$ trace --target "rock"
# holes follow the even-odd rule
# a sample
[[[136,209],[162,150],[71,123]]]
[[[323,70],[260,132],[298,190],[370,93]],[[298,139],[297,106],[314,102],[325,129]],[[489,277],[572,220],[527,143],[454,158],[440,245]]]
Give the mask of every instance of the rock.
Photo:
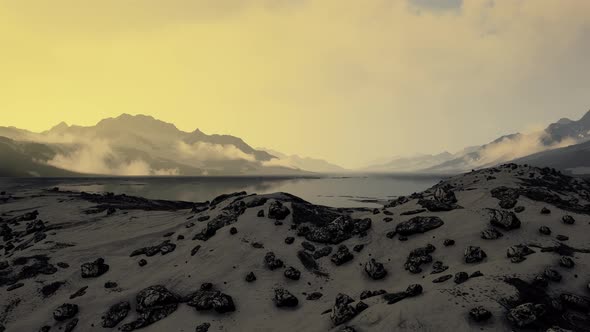
[[[147,261],[145,259],[141,259],[138,261],[138,265],[141,267],[145,266],[146,264],[147,266]]]
[[[504,210],[489,209],[489,218],[491,226],[499,227],[505,230],[509,230],[516,229],[520,228],[521,223],[517,216],[513,212]]]
[[[44,231],[46,227],[45,226],[44,222],[40,220],[34,220],[26,225],[26,234],[32,234],[37,232]]]
[[[248,208],[252,208],[257,207],[264,205],[267,201],[268,199],[264,197],[255,196],[246,203],[246,207]]]
[[[75,298],[80,297],[86,294],[86,290],[88,289],[88,286],[84,286],[74,293],[75,294],[70,295],[70,299],[74,299]]]
[[[69,264],[62,262],[58,262],[56,265],[61,268],[64,269],[69,268]]]
[[[141,290],[136,297],[136,310],[139,316],[135,321],[125,324],[121,328],[122,331],[130,331],[150,325],[166,317],[175,312],[180,301],[179,297],[171,292],[163,286],[159,285],[154,285]]]
[[[465,249],[464,254],[464,259],[466,263],[477,263],[483,261],[487,256],[485,252],[479,247],[475,246],[470,246]]]
[[[504,209],[511,209],[515,206],[520,195],[518,189],[510,188],[503,186],[492,189],[491,191],[492,197],[496,198],[500,200],[499,205]]]
[[[362,292],[361,291],[360,298],[362,300],[366,300],[364,299],[370,298],[376,296],[385,294],[387,292],[384,290],[378,290],[374,291],[366,290]]]
[[[569,237],[564,235],[558,235],[557,234],[556,239],[560,241],[565,241],[569,240]]]
[[[299,302],[297,298],[288,291],[286,289],[280,288],[276,288],[275,291],[274,302],[276,306],[276,307],[280,308],[287,307],[295,307],[297,306]]]
[[[312,252],[316,250],[315,246],[309,242],[303,241],[301,244],[304,249]]]
[[[389,217],[385,217],[383,220],[384,222],[388,223],[394,220],[392,219],[394,218]]]
[[[276,269],[281,268],[284,266],[283,261],[277,258],[273,252],[267,252],[264,258],[264,262],[266,267],[271,270],[275,270]]]
[[[306,298],[306,300],[314,301],[320,299],[323,295],[322,293],[318,292],[313,292],[309,294],[308,294]]]
[[[209,205],[212,206],[216,206],[220,203],[230,198],[234,198],[247,195],[247,192],[243,191],[241,192],[236,192],[228,194],[223,194],[218,196],[211,201]]]
[[[551,233],[551,229],[549,227],[545,226],[541,226],[539,229],[539,233],[543,234],[544,235],[550,235]]]
[[[566,268],[572,268],[575,266],[575,262],[569,257],[565,256],[562,256],[559,261],[559,265]]]
[[[208,332],[211,325],[211,324],[206,322],[201,324],[196,327],[195,332]]]
[[[492,313],[488,310],[481,306],[477,306],[479,307],[472,308],[469,312],[469,314],[470,318],[477,322],[482,322],[487,320],[491,318],[492,317]]]
[[[237,234],[238,232],[237,228],[235,227],[231,227],[230,230],[230,234],[233,235]]]
[[[196,246],[192,249],[191,250],[191,256],[193,256],[200,250],[201,246],[202,245],[198,245]]]
[[[104,284],[104,288],[110,289],[118,287],[118,284],[116,282],[108,281]]]
[[[565,224],[569,225],[573,225],[575,223],[575,219],[571,216],[570,215],[566,215],[562,217],[562,222]]]
[[[544,206],[541,210],[541,214],[542,214],[546,215],[551,213],[551,210],[545,207]]]
[[[339,266],[347,262],[351,261],[354,257],[353,255],[345,245],[340,245],[337,250],[335,254],[332,255],[331,260],[335,265]]]
[[[299,280],[301,275],[300,271],[293,267],[289,267],[285,270],[284,275],[285,277],[292,280]]]
[[[109,270],[109,265],[105,264],[103,258],[99,258],[94,261],[82,264],[81,267],[81,274],[82,278],[93,278],[101,276]]]
[[[428,244],[424,247],[420,247],[415,249],[411,251],[404,265],[405,270],[406,270],[413,274],[420,273],[422,270],[420,266],[425,263],[432,262],[432,257],[433,256],[429,255],[437,249],[432,244]]]
[[[319,266],[315,259],[313,255],[306,251],[302,250],[301,250],[297,252],[297,256],[304,267],[309,270],[313,272],[317,271],[319,268]]]
[[[64,330],[64,332],[72,332],[78,324],[79,320],[78,318],[75,318],[73,319],[65,325]]]
[[[290,214],[290,210],[279,201],[274,200],[269,206],[268,211],[268,218],[276,220],[283,220]]]
[[[262,218],[265,216],[264,210],[259,210],[257,214],[257,217]]]
[[[423,287],[419,284],[412,284],[408,286],[405,292],[406,293],[408,297],[414,297],[423,293]]]
[[[566,307],[567,307],[580,312],[587,313],[590,311],[590,298],[588,297],[578,295],[570,293],[564,293],[560,295],[560,299]]]
[[[335,304],[332,310],[331,317],[334,326],[337,326],[349,321],[357,315],[357,311],[354,307],[349,304],[355,301],[347,295],[341,293],[337,295],[335,300]]]
[[[58,282],[53,282],[49,284],[43,286],[40,291],[41,293],[44,297],[48,297],[54,294],[59,288],[65,284],[65,282],[57,281]]]
[[[318,259],[329,255],[331,254],[333,249],[329,246],[325,246],[317,250],[313,253],[313,257],[314,259]]]
[[[445,247],[452,246],[455,244],[455,240],[449,239],[445,239],[443,243],[443,244]]]
[[[445,266],[442,261],[437,261],[433,263],[431,274],[438,274],[443,272],[447,270],[449,266]]]
[[[212,309],[221,314],[235,311],[235,305],[232,297],[213,288],[213,285],[209,283],[204,283],[199,290],[188,296],[187,305],[194,307],[198,311],[206,311]]]
[[[511,324],[520,328],[528,326],[537,321],[538,317],[542,316],[545,312],[545,311],[542,305],[536,305],[532,303],[526,303],[516,307],[512,309],[508,312],[507,317]]]
[[[0,261],[0,271],[5,269],[9,267],[9,263],[6,261]]]
[[[456,284],[460,284],[465,282],[469,279],[469,275],[465,272],[457,272],[454,277],[454,281]]]
[[[341,332],[356,332],[356,328],[355,330],[354,328],[349,326],[346,326],[342,328],[338,331]]]
[[[468,277],[471,278],[475,278],[483,276],[483,275],[484,274],[479,271],[475,271]]]
[[[114,328],[122,321],[126,318],[130,310],[130,302],[124,301],[119,303],[112,305],[108,310],[102,317],[102,328]]]
[[[284,242],[287,244],[293,244],[295,239],[294,237],[288,237],[286,238],[285,238]]]
[[[427,209],[414,209],[416,210],[411,210],[400,213],[401,216],[405,216],[419,214],[427,211]],[[390,217],[389,219],[391,219]]]
[[[8,292],[15,290],[24,286],[24,283],[20,282],[18,283],[16,283],[8,287],[7,287],[6,291],[10,291]]]
[[[507,257],[510,258],[517,257],[521,257],[521,258],[529,255],[534,253],[536,252],[528,247],[528,246],[521,244],[513,246],[512,246],[507,249]]]
[[[382,279],[387,275],[387,271],[384,267],[382,263],[375,261],[375,259],[371,259],[366,263],[365,267],[365,271],[369,277],[373,279],[374,280],[378,280]]]
[[[450,211],[456,208],[456,206],[452,204],[445,203],[434,199],[420,199],[419,201],[418,199],[418,204],[429,211],[434,212]]]
[[[428,217],[421,216],[417,216],[410,219],[397,225],[396,230],[397,233],[406,236],[419,233],[424,233],[442,226],[445,223],[439,218],[434,216]]]
[[[256,277],[254,273],[252,272],[250,272],[246,275],[245,280],[245,281],[250,283],[256,280]]]
[[[64,303],[54,310],[53,315],[53,316],[56,321],[63,321],[72,318],[77,314],[79,310],[78,305],[69,303]]]
[[[447,274],[449,275],[444,275],[433,280],[432,282],[435,283],[441,283],[453,278],[453,275],[451,274]]]
[[[525,207],[523,206],[518,206],[514,208],[514,210],[516,213],[520,213],[524,211],[525,211]]]
[[[208,215],[204,215],[206,216],[201,216],[197,218],[197,221],[202,222],[206,221],[210,219],[210,216]]]
[[[353,251],[354,251],[358,253],[359,253],[364,249],[364,245],[362,244],[358,244],[360,245],[356,245],[353,247]]]
[[[494,240],[503,237],[503,233],[494,228],[489,228],[483,231],[482,230],[480,237],[485,240]]]
[[[365,303],[361,301],[358,301],[355,307],[356,312],[359,313],[367,309],[369,306]]]
[[[546,268],[543,273],[544,277],[551,281],[556,282],[557,282],[561,281],[562,277],[560,273],[559,272],[555,270],[550,268]]]
[[[410,201],[411,200],[407,197],[405,196],[401,196],[387,203],[384,207],[385,208],[392,208],[397,206],[402,205]]]

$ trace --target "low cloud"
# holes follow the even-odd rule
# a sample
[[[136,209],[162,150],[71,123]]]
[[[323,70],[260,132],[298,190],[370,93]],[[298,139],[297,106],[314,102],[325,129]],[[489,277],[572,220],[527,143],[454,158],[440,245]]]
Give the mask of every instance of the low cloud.
[[[547,150],[564,147],[576,144],[575,139],[565,139],[559,142],[548,145],[543,145],[543,139],[547,138],[547,134],[544,130],[540,130],[518,135],[518,136],[511,138],[507,137],[496,143],[487,145],[480,153],[480,165],[484,166],[493,163],[508,161]]]
[[[176,146],[177,151],[179,152],[184,159],[198,161],[212,161],[235,160],[239,160],[256,161],[255,157],[242,151],[233,145],[224,145],[201,142],[197,142],[192,144],[188,144],[182,141],[179,141]]]
[[[151,175],[168,176],[179,175],[179,169],[154,169],[145,161],[140,159],[125,160],[115,153],[109,142],[104,140],[94,140],[90,141],[75,143],[70,151],[56,154],[52,159],[47,161],[48,165],[76,172],[88,174],[112,175],[123,176],[144,176]]]

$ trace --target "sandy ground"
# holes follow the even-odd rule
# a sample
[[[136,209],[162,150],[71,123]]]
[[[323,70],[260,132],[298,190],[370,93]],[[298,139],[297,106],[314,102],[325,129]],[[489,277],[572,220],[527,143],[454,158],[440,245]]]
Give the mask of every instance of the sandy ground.
[[[198,324],[211,323],[210,331],[339,331],[347,325],[358,331],[507,331],[519,328],[506,317],[521,294],[504,280],[511,275],[529,282],[549,266],[562,275],[561,282],[550,282],[544,290],[549,296],[557,297],[565,291],[589,297],[590,254],[575,251],[570,258],[576,263],[572,269],[559,266],[560,254],[542,251],[538,247],[549,247],[564,243],[573,248],[590,249],[590,216],[586,213],[559,208],[546,202],[519,196],[517,205],[525,210],[516,214],[521,223],[520,229],[500,230],[505,236],[494,240],[483,240],[480,233],[489,227],[489,208],[500,209],[499,200],[491,196],[491,190],[501,186],[522,188],[522,178],[543,177],[543,170],[521,167],[507,167],[471,173],[450,179],[439,185],[451,187],[460,207],[450,211],[424,212],[405,216],[400,213],[423,208],[416,199],[388,209],[349,211],[354,219],[371,218],[371,228],[366,234],[354,235],[342,242],[355,256],[350,262],[337,266],[330,261],[330,256],[316,259],[326,276],[314,274],[303,266],[297,255],[305,238],[297,236],[297,230],[292,229],[293,212],[278,225],[266,216],[274,200],[283,200],[285,207],[292,210],[292,203],[281,194],[267,195],[265,205],[246,209],[233,224],[222,227],[207,241],[191,239],[237,198],[230,198],[199,213],[184,209],[170,211],[118,209],[110,215],[106,212],[87,214],[98,205],[71,192],[24,189],[1,195],[0,217],[15,232],[23,232],[32,221],[14,221],[19,216],[36,209],[45,226],[45,238],[21,250],[17,247],[34,236],[21,234],[8,241],[1,239],[0,262],[6,261],[9,266],[0,271],[0,279],[22,268],[12,263],[19,257],[46,255],[53,266],[65,261],[70,267],[58,267],[55,273],[38,275],[18,280],[24,286],[9,291],[12,281],[0,285],[0,324],[8,331],[38,331],[44,326],[51,327],[50,331],[63,330],[71,319],[58,323],[53,317],[54,310],[65,302],[80,306],[74,331],[98,331],[115,330],[137,318],[135,297],[141,289],[154,285],[162,285],[176,294],[185,295],[198,290],[202,283],[210,282],[219,290],[233,298],[237,310],[222,314],[211,311],[199,311],[183,303],[167,317],[141,329],[145,331],[194,331]],[[369,307],[343,324],[335,326],[330,313],[337,295],[344,292],[358,302],[363,290],[404,291],[410,284],[421,284],[423,293],[391,305],[380,295],[363,300]],[[420,234],[409,235],[406,241],[385,236],[399,224],[418,216],[439,216],[445,225]],[[430,243],[436,247],[431,257],[449,267],[447,271],[432,275],[432,263],[421,264],[422,272],[413,274],[403,268],[410,251]],[[131,303],[131,312],[116,328],[102,328],[102,317],[109,307],[122,301]],[[283,268],[272,271],[265,267],[264,258],[268,251],[301,272],[301,280],[286,279]],[[158,244],[167,239],[176,245],[175,250],[165,255],[129,257],[135,249]],[[82,278],[80,265],[100,257],[109,265],[109,271],[95,278]],[[294,308],[277,308],[273,300],[275,288],[285,288],[298,298],[299,304]],[[524,243],[536,252],[518,264],[507,257],[507,248]],[[457,285],[452,279],[440,283],[431,282],[442,275],[479,271],[484,275]],[[372,257],[383,264],[388,276],[380,280],[372,280],[365,271],[365,265]],[[479,263],[466,264],[463,251],[469,246],[479,246],[488,256]],[[480,305],[493,314],[490,319],[479,323],[469,316],[469,310]],[[66,283],[46,298],[40,291],[42,287],[56,281]],[[553,322],[536,321],[529,326],[529,331],[546,330]],[[578,191],[563,190],[562,194],[583,202]],[[306,295],[313,292],[323,293],[319,300],[306,300]],[[87,286],[85,295],[70,299],[71,294]],[[564,215],[571,215],[576,221],[571,225],[561,221]],[[257,279],[249,284],[244,277],[253,271]],[[539,233],[540,226],[549,226],[551,235]],[[116,282],[119,286],[109,289],[104,287],[106,281]],[[575,312],[587,320],[589,311],[582,309]],[[454,239],[455,245],[443,246],[444,239]],[[561,242],[555,238],[559,234],[568,236],[569,240]],[[360,243],[366,246],[357,253],[351,249]],[[573,330],[585,330],[583,326],[561,326]],[[192,257],[190,250],[201,244],[200,250]],[[294,244],[286,244],[284,239],[295,236]],[[253,248],[253,242],[262,243],[265,248]],[[210,216],[209,221],[196,221],[204,215]],[[265,210],[265,217],[257,217],[258,210]],[[145,259],[148,265],[138,266],[139,259]],[[540,212],[545,207],[552,211],[548,215]],[[18,248],[5,250],[9,242]],[[230,227],[237,228],[237,234],[230,234]],[[425,192],[425,197],[434,193],[433,189]],[[326,245],[309,241],[319,248]],[[339,245],[332,244],[334,254]]]

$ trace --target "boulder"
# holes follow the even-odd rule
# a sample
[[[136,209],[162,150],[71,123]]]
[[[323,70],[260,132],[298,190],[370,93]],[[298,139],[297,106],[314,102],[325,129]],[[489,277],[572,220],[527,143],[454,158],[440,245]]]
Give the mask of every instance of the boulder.
[[[290,210],[279,201],[275,200],[269,205],[268,212],[268,218],[276,220],[283,220],[291,213]]]
[[[280,308],[287,307],[295,307],[297,306],[299,302],[297,298],[287,290],[282,288],[276,288],[275,291],[274,302],[276,306],[276,307]]]
[[[489,209],[489,215],[490,225],[501,228],[505,230],[509,230],[516,229],[520,228],[521,223],[517,216],[516,216],[514,212],[503,210]]]
[[[368,275],[368,276],[374,280],[378,280],[382,279],[387,275],[387,271],[384,267],[382,263],[377,262],[375,259],[371,259],[366,263],[365,267],[365,271]]]
[[[334,307],[332,308],[331,319],[334,326],[337,326],[347,322],[356,316],[357,314],[356,308],[349,304],[355,301],[347,295],[341,293],[336,296]]]
[[[112,305],[108,310],[102,317],[102,328],[114,328],[122,321],[126,318],[130,310],[130,302],[125,301]]]
[[[74,317],[78,313],[79,309],[78,305],[69,303],[64,303],[54,310],[53,315],[54,319],[57,321],[63,321]]]
[[[354,258],[353,254],[349,251],[348,247],[344,245],[340,245],[335,253],[332,255],[331,260],[335,265],[339,266],[345,263],[350,261]]]
[[[289,267],[285,270],[284,275],[285,277],[292,280],[299,280],[301,275],[300,271],[293,267]]]
[[[483,261],[487,256],[485,252],[479,247],[475,246],[469,246],[465,249],[464,254],[464,259],[466,263],[477,263]]]
[[[481,306],[476,306],[478,307],[472,308],[469,312],[469,314],[470,318],[477,322],[482,322],[487,320],[491,318],[492,317],[492,313],[488,310]]]
[[[282,268],[284,265],[283,261],[277,258],[273,252],[267,252],[264,258],[264,262],[266,267],[270,270],[274,270],[280,268]]]
[[[397,233],[402,235],[407,236],[419,233],[424,233],[442,226],[444,223],[439,217],[433,216],[416,216],[407,221],[401,223],[397,225],[396,230]]]
[[[82,264],[81,267],[81,274],[82,278],[93,278],[101,276],[109,270],[109,265],[104,263],[104,258],[99,258],[94,261]]]

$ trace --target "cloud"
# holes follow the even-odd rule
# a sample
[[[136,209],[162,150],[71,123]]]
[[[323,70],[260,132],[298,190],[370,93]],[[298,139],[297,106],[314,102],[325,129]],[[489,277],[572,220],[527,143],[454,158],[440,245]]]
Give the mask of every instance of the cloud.
[[[87,174],[111,175],[122,176],[146,176],[151,175],[168,176],[179,175],[179,169],[154,169],[145,161],[141,159],[125,160],[114,152],[109,141],[96,139],[76,143],[69,147],[70,151],[56,154],[52,159],[47,161],[48,165],[76,172]]]
[[[578,143],[573,139],[565,139],[548,146],[543,144],[543,139],[549,135],[543,130],[522,134],[521,134],[513,138],[506,137],[499,142],[487,145],[480,153],[480,157],[479,164],[484,166],[493,163],[509,161],[529,155],[547,150],[569,146]]]
[[[188,144],[182,141],[177,141],[176,148],[180,154],[182,159],[197,161],[212,161],[235,160],[239,160],[256,161],[255,156],[245,153],[233,145],[224,145],[201,142],[197,142],[192,144]]]

